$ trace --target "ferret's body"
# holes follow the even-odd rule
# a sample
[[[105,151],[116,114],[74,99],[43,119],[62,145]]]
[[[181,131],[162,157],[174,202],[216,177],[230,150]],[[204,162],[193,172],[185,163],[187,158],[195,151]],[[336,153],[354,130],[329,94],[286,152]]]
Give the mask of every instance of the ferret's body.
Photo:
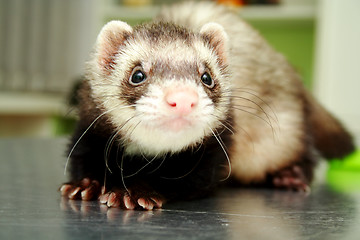
[[[276,52],[248,25],[222,7],[206,3],[197,4],[189,3],[165,9],[153,22],[132,28],[124,22],[110,22],[104,27],[99,35],[92,60],[88,63],[87,78],[80,92],[80,121],[71,146],[69,165],[72,183],[62,186],[62,193],[72,198],[92,199],[100,196],[100,201],[110,206],[119,206],[130,209],[140,207],[147,209],[158,207],[166,200],[196,197],[207,193],[223,180],[230,178],[242,184],[266,185],[299,190],[306,189],[312,178],[313,168],[319,153],[326,157],[339,157],[351,152],[354,148],[351,137],[334,118],[327,113],[305,90],[298,75],[280,53]],[[99,192],[103,182],[103,193]]]

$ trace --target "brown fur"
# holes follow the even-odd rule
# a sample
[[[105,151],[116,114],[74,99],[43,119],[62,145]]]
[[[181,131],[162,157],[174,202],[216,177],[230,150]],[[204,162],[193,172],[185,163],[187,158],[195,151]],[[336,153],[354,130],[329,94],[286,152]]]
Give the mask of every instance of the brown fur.
[[[233,174],[238,181],[245,183],[253,183],[262,182],[270,175],[274,175],[293,165],[301,165],[311,181],[313,168],[317,157],[316,150],[327,158],[343,156],[350,152],[354,149],[352,138],[337,120],[330,115],[326,110],[319,105],[303,86],[301,79],[293,68],[282,55],[273,50],[258,33],[234,14],[225,13],[226,9],[219,6],[215,8],[209,4],[202,5],[202,16],[196,15],[186,10],[197,8],[197,4],[189,3],[163,11],[160,19],[164,19],[188,26],[192,29],[197,29],[207,21],[213,21],[222,24],[229,37],[229,67],[233,85],[232,101],[234,116],[234,128],[236,132],[233,138],[234,143],[228,148],[233,167]],[[234,110],[237,106],[246,107],[246,111]]]

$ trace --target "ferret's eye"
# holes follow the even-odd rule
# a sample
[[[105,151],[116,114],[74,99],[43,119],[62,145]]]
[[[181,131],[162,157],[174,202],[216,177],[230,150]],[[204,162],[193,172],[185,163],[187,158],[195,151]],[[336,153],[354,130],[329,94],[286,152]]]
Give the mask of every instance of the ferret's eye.
[[[131,84],[135,86],[140,84],[144,81],[146,80],[146,75],[140,70],[138,70],[134,72],[131,77],[129,81],[130,83]]]
[[[214,86],[214,82],[211,77],[209,73],[206,72],[201,76],[201,80],[203,84],[209,88],[213,88]]]

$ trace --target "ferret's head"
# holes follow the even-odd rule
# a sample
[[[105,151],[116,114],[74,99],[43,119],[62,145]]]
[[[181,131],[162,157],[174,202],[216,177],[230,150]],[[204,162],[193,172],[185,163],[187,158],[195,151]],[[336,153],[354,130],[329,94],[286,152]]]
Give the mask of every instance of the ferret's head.
[[[99,103],[121,139],[129,154],[140,153],[150,155],[157,155],[167,153],[175,153],[190,147],[194,147],[223,126],[228,114],[230,99],[230,84],[227,72],[227,35],[220,24],[212,23],[205,24],[197,33],[169,23],[155,23],[134,28],[121,21],[111,21],[103,27],[97,39],[94,57],[89,64],[89,81],[93,96]]]

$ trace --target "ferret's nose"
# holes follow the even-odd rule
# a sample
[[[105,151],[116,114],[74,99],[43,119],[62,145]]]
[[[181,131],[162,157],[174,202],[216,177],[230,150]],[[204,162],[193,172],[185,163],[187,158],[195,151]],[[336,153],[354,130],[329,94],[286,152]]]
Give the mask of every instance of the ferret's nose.
[[[171,90],[165,94],[165,100],[167,104],[176,114],[183,115],[188,115],[194,108],[198,103],[199,98],[197,92],[191,89],[182,89],[178,90]]]

